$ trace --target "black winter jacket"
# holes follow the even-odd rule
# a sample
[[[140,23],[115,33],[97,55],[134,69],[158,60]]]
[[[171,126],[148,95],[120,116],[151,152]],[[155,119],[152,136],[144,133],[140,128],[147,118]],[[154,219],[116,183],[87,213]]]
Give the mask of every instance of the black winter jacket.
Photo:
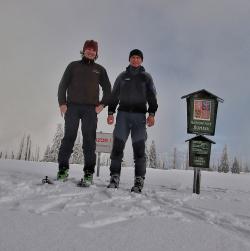
[[[60,82],[58,90],[58,101],[59,105],[67,104],[71,103],[80,104],[84,104],[97,105],[100,103],[106,105],[108,105],[111,92],[111,85],[105,68],[98,64],[93,61],[83,58],[82,60],[78,61],[71,62],[67,67]],[[99,103],[99,85],[101,85],[103,92],[103,98]]]
[[[145,71],[144,67],[140,66],[139,68],[133,68],[132,66],[128,66],[125,71],[120,74],[115,81],[111,96],[111,101],[108,110],[110,115],[111,114],[115,113],[116,108],[119,103],[118,110],[122,111],[140,113],[145,113],[147,112],[153,114],[156,112],[158,107],[155,87],[151,75]]]

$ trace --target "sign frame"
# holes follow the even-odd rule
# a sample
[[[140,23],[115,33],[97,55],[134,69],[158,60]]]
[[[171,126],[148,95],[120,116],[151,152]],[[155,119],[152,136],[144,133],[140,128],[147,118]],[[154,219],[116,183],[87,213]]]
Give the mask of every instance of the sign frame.
[[[187,142],[188,140],[189,144],[189,166],[196,168],[208,169],[210,164],[211,144],[216,144],[213,141],[201,135],[199,135],[195,137],[185,141]]]
[[[112,149],[113,141],[113,134],[111,133],[96,132],[96,153],[111,153]]]
[[[192,134],[198,134],[209,135],[213,136],[215,133],[218,106],[218,102],[223,102],[224,100],[207,91],[204,89],[184,96],[181,98],[186,98],[187,104],[187,133]]]

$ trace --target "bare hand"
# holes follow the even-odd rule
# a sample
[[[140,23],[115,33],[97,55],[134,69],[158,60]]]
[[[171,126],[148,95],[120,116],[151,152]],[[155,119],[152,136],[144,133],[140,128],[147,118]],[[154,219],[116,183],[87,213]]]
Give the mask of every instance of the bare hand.
[[[110,125],[112,125],[114,122],[114,116],[112,115],[108,115],[107,119],[107,123]]]
[[[61,105],[60,108],[61,116],[63,117],[65,114],[67,110],[67,105]]]
[[[96,113],[99,114],[104,108],[104,106],[102,104],[95,107],[95,109]]]
[[[154,116],[150,115],[149,115],[147,119],[147,123],[148,127],[150,127],[154,125],[155,121],[155,120]]]

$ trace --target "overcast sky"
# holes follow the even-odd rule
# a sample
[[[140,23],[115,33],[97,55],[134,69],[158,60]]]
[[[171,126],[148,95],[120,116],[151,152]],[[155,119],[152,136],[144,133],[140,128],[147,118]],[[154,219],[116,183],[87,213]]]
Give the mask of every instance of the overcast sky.
[[[155,127],[148,129],[149,140],[155,140],[159,153],[169,152],[175,147],[181,149],[185,148],[185,140],[193,137],[186,132],[186,103],[180,96],[205,88],[226,101],[219,105],[215,136],[209,138],[216,142],[211,151],[220,153],[226,143],[231,157],[238,156],[244,160],[250,160],[250,122],[249,107],[250,85],[250,0],[177,0],[133,1],[105,0],[101,1],[91,0],[45,0],[41,1],[31,0],[1,0],[0,17],[1,44],[0,49],[0,150],[13,149],[18,145],[23,133],[30,133],[34,144],[38,144],[44,149],[46,145],[51,143],[57,123],[64,123],[59,113],[57,101],[57,88],[62,75],[69,62],[80,59],[80,51],[85,39],[96,39],[99,44],[99,57],[97,61],[107,69],[112,85],[116,77],[128,64],[128,54],[131,49],[138,48],[144,52],[144,67],[153,77],[158,95],[159,109],[157,114]],[[106,125],[106,110],[99,117],[98,131],[112,132],[113,127]]]

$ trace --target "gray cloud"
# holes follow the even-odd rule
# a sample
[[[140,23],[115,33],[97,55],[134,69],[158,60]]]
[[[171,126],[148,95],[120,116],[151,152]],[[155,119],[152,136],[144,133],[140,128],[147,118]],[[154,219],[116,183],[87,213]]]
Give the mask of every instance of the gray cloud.
[[[112,82],[120,71],[124,69],[128,63],[128,52],[134,48],[140,48],[145,54],[144,66],[152,74],[157,88],[159,101],[159,111],[157,115],[157,125],[148,131],[150,140],[155,138],[159,152],[169,152],[175,146],[183,146],[185,140],[193,135],[186,135],[186,103],[179,98],[188,93],[204,88],[224,99],[224,103],[219,106],[216,134],[213,138],[217,143],[214,149],[219,152],[226,143],[232,155],[239,155],[249,160],[250,136],[249,122],[250,118],[247,109],[250,88],[247,82],[250,78],[249,68],[250,62],[250,32],[249,23],[250,5],[249,1],[220,0],[188,1],[181,0],[169,1],[78,1],[16,1],[1,2],[0,19],[1,36],[0,59],[0,112],[1,116],[0,129],[0,149],[13,148],[23,133],[31,132],[35,140],[44,146],[50,141],[58,122],[63,122],[58,113],[56,92],[62,73],[69,62],[80,58],[79,52],[84,41],[90,37],[99,41],[100,55],[98,62],[106,67]],[[101,114],[99,121],[99,130],[113,131],[105,123],[105,114]]]

